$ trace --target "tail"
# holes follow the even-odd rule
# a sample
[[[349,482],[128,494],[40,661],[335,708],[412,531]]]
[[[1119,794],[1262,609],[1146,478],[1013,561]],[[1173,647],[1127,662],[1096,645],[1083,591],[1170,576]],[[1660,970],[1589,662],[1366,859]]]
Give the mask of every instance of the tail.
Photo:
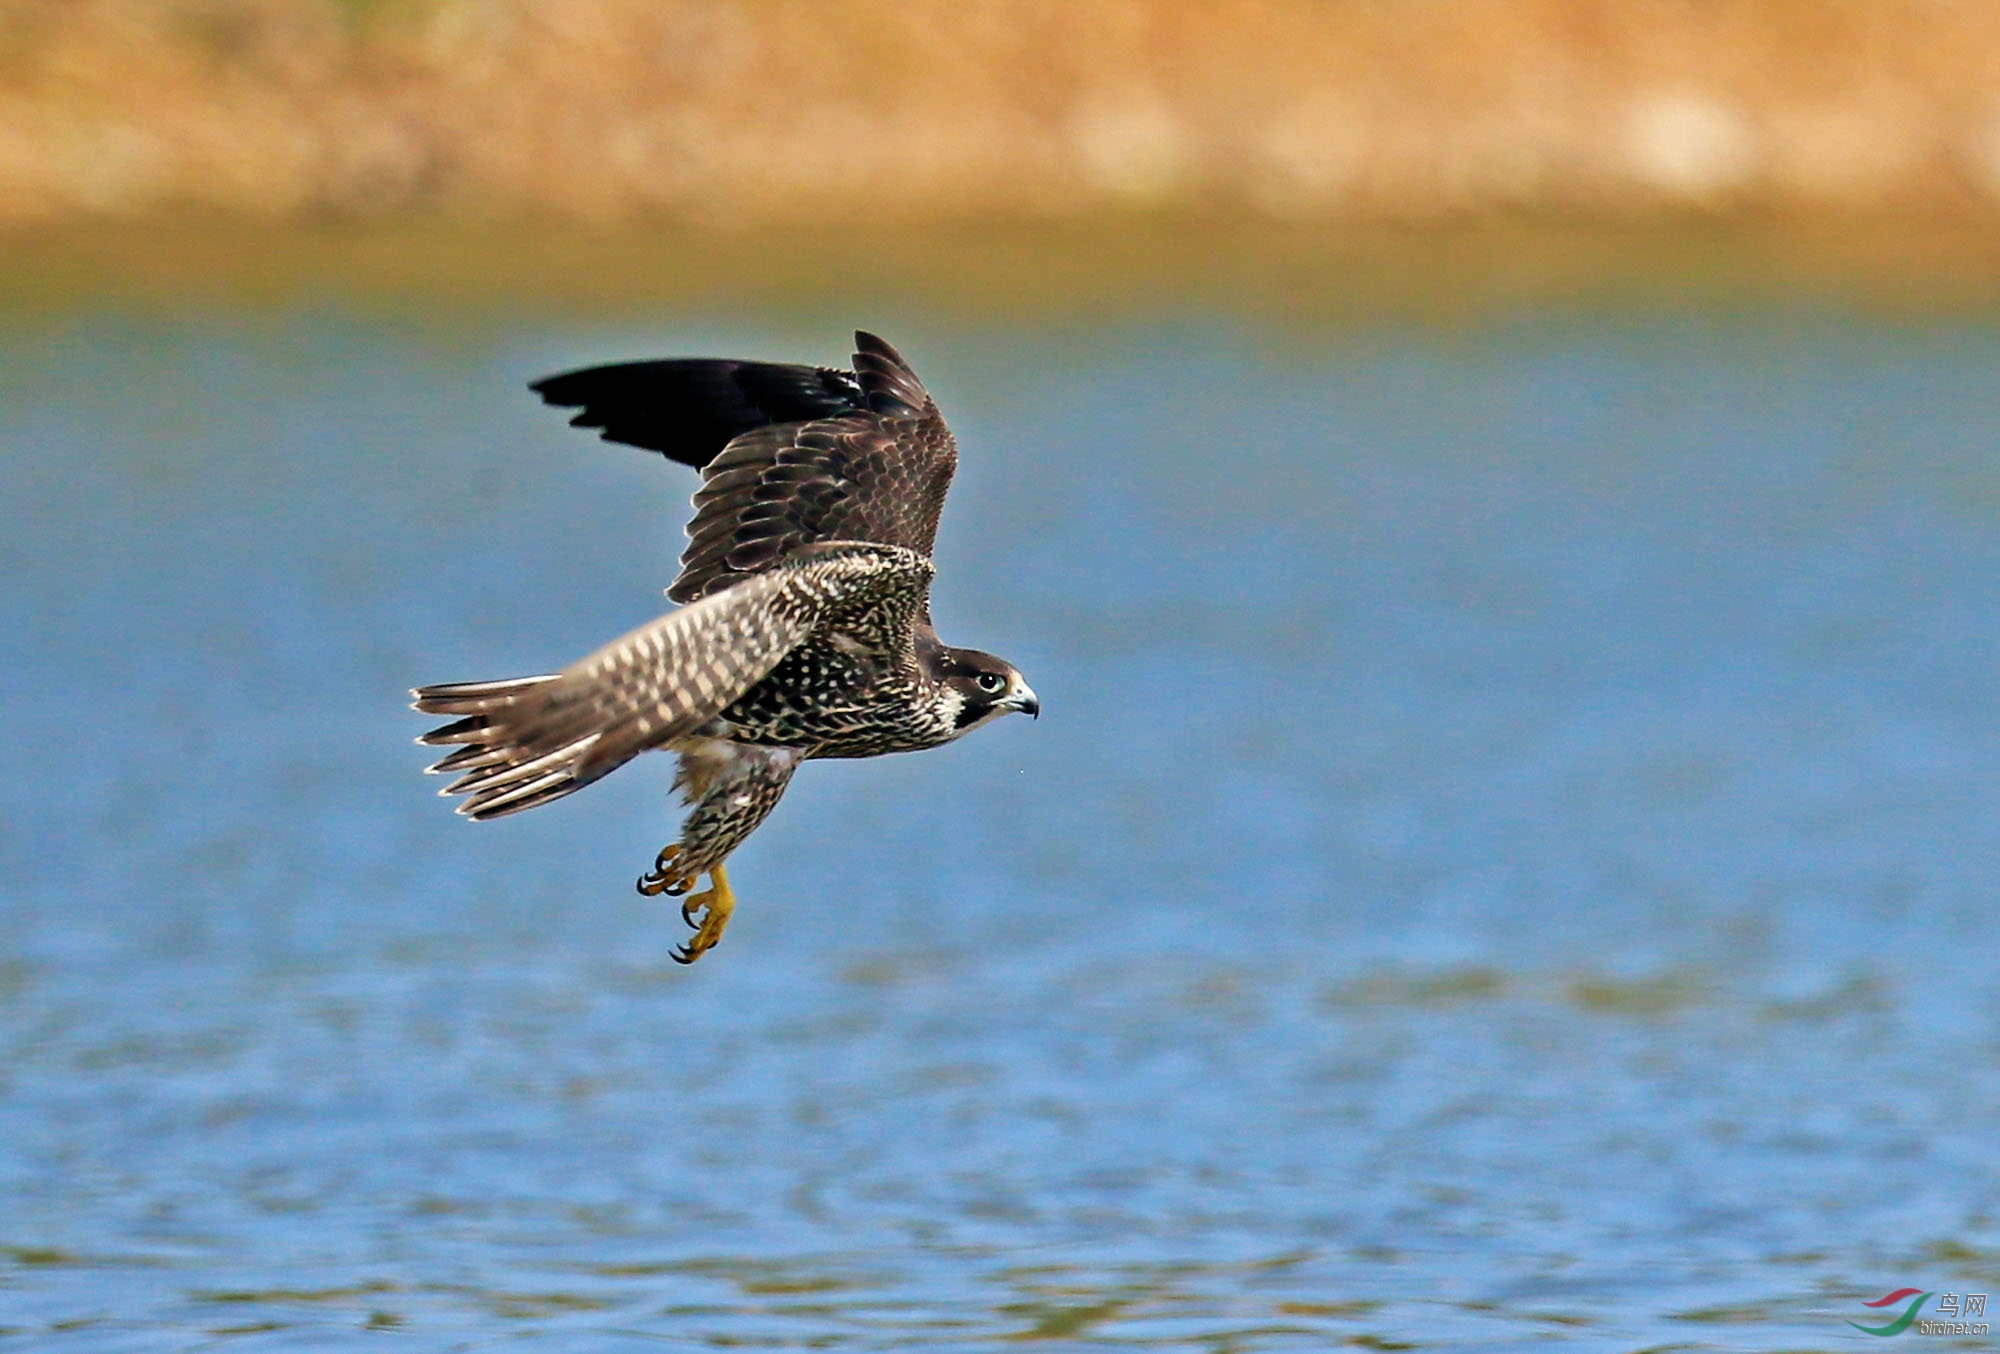
[[[416,711],[462,717],[418,738],[420,744],[458,747],[426,770],[432,773],[465,773],[441,791],[442,796],[467,795],[456,811],[477,821],[496,818],[548,803],[596,780],[625,759],[592,766],[586,759],[603,732],[562,699],[563,677],[558,674],[495,681],[427,686],[413,690]]]

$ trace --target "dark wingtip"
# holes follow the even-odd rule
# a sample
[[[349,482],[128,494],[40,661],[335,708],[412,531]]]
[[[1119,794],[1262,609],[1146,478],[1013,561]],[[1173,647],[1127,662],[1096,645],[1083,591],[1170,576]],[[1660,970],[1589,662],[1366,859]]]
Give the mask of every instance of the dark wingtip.
[[[587,397],[576,392],[574,378],[586,375],[594,369],[581,368],[547,375],[528,382],[526,387],[545,403],[557,407],[575,407],[586,402]],[[570,387],[567,393],[563,390],[566,384]]]
[[[867,330],[858,329],[853,333],[856,352],[872,352],[889,358],[900,364],[903,360],[896,348],[881,337]]]
[[[929,399],[921,381],[897,349],[886,341],[866,330],[855,330],[855,375],[868,400],[869,407],[876,413],[909,415],[921,413]]]
[[[856,379],[848,373],[808,366],[712,358],[665,358],[585,367],[532,380],[527,387],[548,405],[578,411],[568,420],[571,427],[600,430],[602,439],[662,453],[671,460],[697,468],[705,467],[731,440],[751,430],[783,423],[811,421],[869,407]],[[887,359],[871,356],[868,360],[882,365]]]

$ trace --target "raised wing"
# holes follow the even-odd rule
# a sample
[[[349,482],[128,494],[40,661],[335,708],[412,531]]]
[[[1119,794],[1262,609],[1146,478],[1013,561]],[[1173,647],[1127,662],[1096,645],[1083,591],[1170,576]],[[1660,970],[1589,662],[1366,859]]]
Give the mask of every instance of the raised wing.
[[[570,426],[599,429],[604,439],[664,453],[669,459],[697,468],[707,465],[728,442],[746,432],[773,424],[809,421],[870,408],[854,374],[825,368],[715,359],[671,359],[615,364],[567,372],[530,384],[552,406],[577,408]]]
[[[867,408],[833,417],[769,426],[739,436],[705,467],[679,576],[668,591],[673,600],[689,602],[761,572],[803,545],[834,539],[894,545],[929,557],[957,457],[955,442],[928,393],[895,349],[872,334],[856,333],[855,378]]]
[[[955,441],[919,379],[892,345],[869,333],[856,332],[855,371],[708,359],[652,361],[591,368],[546,379],[533,386],[549,403],[580,408],[571,425],[602,429],[605,439],[641,446],[704,469],[680,574],[667,593],[678,602],[692,601],[765,570],[804,544],[847,539],[898,546],[929,556],[956,461]]]
[[[933,571],[928,559],[904,549],[834,543],[806,550],[739,587],[669,613],[597,650],[557,674],[501,681],[431,686],[414,691],[418,711],[460,717],[418,739],[425,744],[456,747],[429,770],[462,774],[441,793],[467,796],[457,811],[478,820],[502,816],[550,802],[600,778],[640,753],[694,732],[764,678],[833,608],[858,602],[913,605],[927,588]]]

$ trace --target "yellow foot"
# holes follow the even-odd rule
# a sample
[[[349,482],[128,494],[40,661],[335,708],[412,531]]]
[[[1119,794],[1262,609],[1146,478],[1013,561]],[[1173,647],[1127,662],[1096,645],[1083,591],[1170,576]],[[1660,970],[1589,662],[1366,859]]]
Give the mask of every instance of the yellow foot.
[[[671,952],[672,957],[681,964],[692,964],[720,941],[736,902],[722,865],[718,865],[709,871],[711,887],[686,899],[682,906],[683,919],[697,932],[684,947],[678,947]],[[704,911],[706,915],[697,921],[696,916]]]
[[[664,892],[670,896],[679,897],[691,888],[697,875],[680,873],[673,863],[681,853],[682,847],[677,843],[662,849],[656,858],[655,869],[639,878],[636,885],[638,892],[647,896],[656,896]]]

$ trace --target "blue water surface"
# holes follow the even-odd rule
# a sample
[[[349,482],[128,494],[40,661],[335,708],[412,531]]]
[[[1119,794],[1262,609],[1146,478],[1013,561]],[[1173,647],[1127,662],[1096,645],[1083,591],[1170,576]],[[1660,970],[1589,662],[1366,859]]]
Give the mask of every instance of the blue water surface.
[[[1855,1348],[1892,1288],[1984,1293],[2000,1285],[2000,861],[2000,607],[2000,329],[1783,311],[1718,317],[1524,316],[1459,331],[1363,326],[1294,334],[1205,317],[1045,329],[908,310],[878,323],[927,377],[965,447],[939,550],[939,628],[1020,665],[1046,708],[926,755],[809,767],[731,869],[742,902],[723,947],[688,970],[667,961],[682,923],[630,885],[674,831],[668,759],[652,757],[549,809],[475,828],[433,797],[408,686],[551,670],[663,609],[692,473],[569,430],[522,383],[593,360],[689,352],[839,362],[847,335],[822,317],[616,325],[571,317],[360,318],[338,312],[41,318],[0,336],[0,1172],[0,1350],[789,1348],[1700,1349]]]

